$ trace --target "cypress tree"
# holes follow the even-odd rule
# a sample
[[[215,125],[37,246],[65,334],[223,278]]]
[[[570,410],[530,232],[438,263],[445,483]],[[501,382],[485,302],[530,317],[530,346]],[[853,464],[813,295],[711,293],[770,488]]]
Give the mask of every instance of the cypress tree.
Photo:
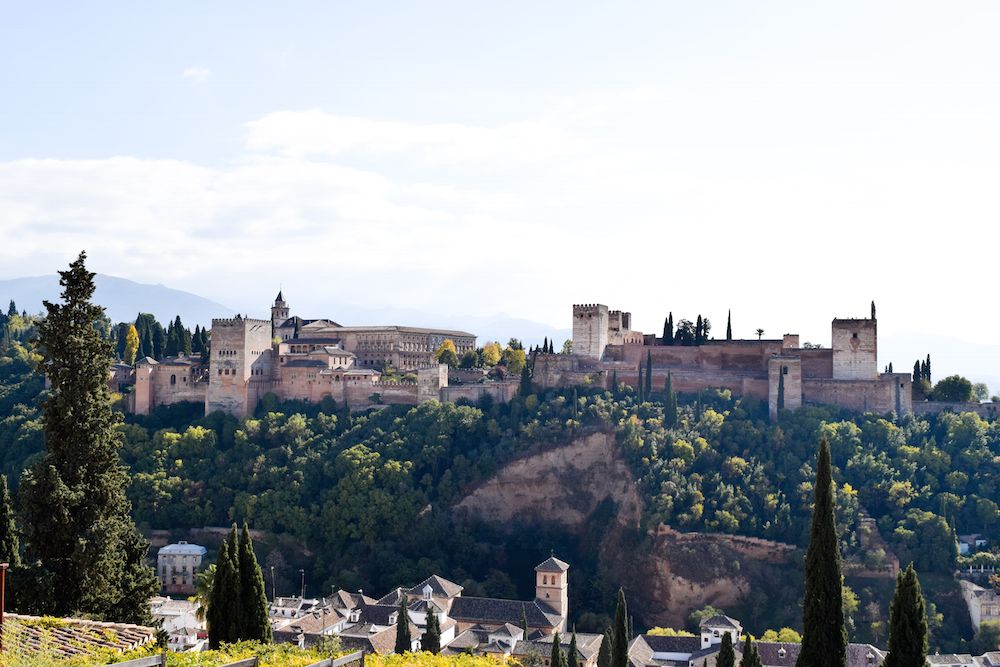
[[[695,331],[695,344],[699,345],[704,341],[703,321],[702,317],[699,313],[696,320]]]
[[[567,653],[567,667],[580,667],[577,650],[577,641],[575,627],[574,628],[571,637],[571,641]]]
[[[597,659],[597,667],[611,667],[614,640],[612,630],[610,627],[605,630],[603,640],[602,640]]]
[[[561,650],[559,632],[557,631],[554,636],[550,660],[550,667],[568,667],[566,656],[566,654]]]
[[[527,396],[533,393],[533,388],[531,378],[531,374],[527,362],[522,369],[521,372],[519,388],[519,392],[521,396]]]
[[[8,317],[13,317],[18,315],[18,311],[14,300],[12,299],[9,303],[7,314]]]
[[[627,605],[624,590],[620,588],[618,594],[616,613],[613,628],[613,636],[611,660],[611,667],[628,667],[629,663],[628,653],[628,646],[629,642],[627,618]]]
[[[637,382],[636,386],[637,400],[641,404],[643,401],[643,390],[644,384],[642,363],[640,361],[639,365]]]
[[[240,622],[238,618],[240,611],[239,578],[237,566],[235,523],[231,529],[229,539],[223,542],[218,555],[210,600],[206,616],[208,624],[210,648],[217,650],[222,643],[231,643],[237,641]]]
[[[522,602],[520,626],[522,630],[523,634],[522,639],[527,639],[528,635],[528,624],[526,616],[526,607]]]
[[[731,310],[729,310],[727,314],[726,340],[728,341],[732,340],[731,316]]]
[[[426,631],[421,636],[421,649],[435,654],[439,653],[441,649],[440,642],[441,637],[439,621],[436,612],[428,611]]]
[[[618,383],[617,370],[613,370],[611,381],[611,386],[612,396],[617,399],[618,391]]]
[[[269,644],[272,640],[272,631],[269,619],[268,606],[262,572],[254,552],[247,524],[244,522],[240,536],[239,545],[238,570],[239,574],[242,625],[239,640],[253,640]]]
[[[677,411],[677,398],[672,386],[672,375],[669,371],[666,380],[665,391],[667,396],[665,406],[665,420],[667,425],[672,426],[676,425],[678,416]]]
[[[785,392],[784,369],[782,366],[779,370],[778,394],[777,399],[777,408],[779,412],[785,408]]]
[[[11,499],[8,488],[7,475],[0,475],[0,562],[8,563],[12,569],[20,566],[19,544]]]
[[[671,311],[668,316],[668,334],[665,345],[673,345],[675,336],[674,335],[674,323],[672,315]]]
[[[547,354],[548,350],[548,340],[546,336],[543,341],[542,352]]]
[[[66,271],[60,271],[61,303],[43,302],[47,313],[38,325],[38,347],[42,356],[38,370],[47,377],[52,387],[43,403],[42,419],[46,452],[22,475],[19,491],[22,511],[20,523],[25,543],[25,559],[31,566],[27,612],[60,616],[79,612],[99,619],[142,624],[149,622],[148,600],[159,588],[153,569],[146,562],[147,543],[137,531],[130,515],[131,507],[125,492],[130,479],[118,456],[123,438],[117,428],[122,416],[112,410],[108,385],[108,369],[114,358],[112,342],[103,340],[92,324],[104,317],[104,309],[89,302],[94,292],[94,274],[85,268],[85,253],[81,253]]]
[[[173,322],[170,322],[166,331],[165,340],[164,355],[168,357],[177,356],[178,342],[175,328]]]
[[[201,347],[201,342],[200,325],[196,324],[195,330],[194,330],[191,341],[192,349],[192,353],[200,353],[202,348]]]
[[[409,621],[405,595],[402,595],[400,601],[397,620],[395,644],[394,653],[401,654],[410,652],[412,648],[412,643],[409,626]]]
[[[928,381],[932,383],[931,362],[931,358],[929,353],[926,358],[926,367],[925,376]]]
[[[835,504],[829,446],[824,438],[819,447],[810,540],[805,561],[805,592],[803,608],[803,638],[801,651],[796,663],[797,667],[843,667],[846,663],[846,648],[847,640],[842,601],[842,585],[841,560],[834,513]]]
[[[665,317],[663,326],[663,330],[661,340],[661,345],[668,345],[670,337],[672,337],[672,333],[669,328],[669,321],[667,317]]]
[[[652,364],[651,351],[647,350],[647,357],[646,364],[647,368],[646,373],[644,389],[644,395],[648,401],[652,395]]]
[[[731,636],[729,632],[725,632],[722,636],[721,644],[718,656],[716,662],[716,667],[735,667],[735,654]]]
[[[928,628],[924,601],[920,584],[911,562],[906,569],[898,574],[895,592],[890,612],[888,654],[884,663],[885,667],[923,667],[926,663],[928,647]]]
[[[918,382],[922,378],[922,374],[920,362],[919,360],[914,362],[913,377],[913,381],[914,383]]]
[[[742,657],[740,663],[740,667],[762,667],[762,662],[760,656],[758,647],[751,637],[748,636],[744,644]]]

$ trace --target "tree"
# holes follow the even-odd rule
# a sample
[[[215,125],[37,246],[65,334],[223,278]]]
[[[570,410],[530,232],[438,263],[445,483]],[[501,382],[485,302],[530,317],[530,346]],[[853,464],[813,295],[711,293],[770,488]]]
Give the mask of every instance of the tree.
[[[501,359],[509,374],[520,374],[522,370],[527,362],[527,358],[526,353],[523,348],[516,348],[509,346],[503,350]]]
[[[401,596],[397,618],[395,645],[394,652],[400,654],[410,652],[412,648],[412,642],[410,633],[408,613],[406,603],[406,596]]]
[[[237,641],[241,606],[237,565],[238,559],[238,549],[235,524],[233,524],[228,538],[221,547],[216,561],[215,575],[211,590],[211,595],[206,615],[208,626],[210,648],[217,649],[223,643],[231,643]]]
[[[643,367],[641,362],[639,362],[638,377],[636,385],[637,399],[639,403],[643,402],[644,400],[643,392],[644,388]]]
[[[742,657],[740,663],[740,667],[762,667],[762,663],[758,648],[752,638],[748,637],[744,644]]]
[[[19,545],[13,508],[8,488],[7,475],[0,475],[0,562],[8,563],[12,569],[20,566],[20,558]]]
[[[196,618],[201,621],[205,620],[207,615],[207,611],[210,605],[215,576],[217,567],[215,562],[203,570],[194,575],[194,597],[189,599],[197,604],[195,612]]]
[[[970,402],[974,400],[973,384],[967,379],[958,375],[952,375],[941,380],[934,385],[932,396],[934,401],[955,402]]]
[[[528,624],[526,616],[526,606],[522,603],[521,611],[521,615],[520,626],[523,634],[522,639],[527,639],[528,635]]]
[[[244,521],[239,542],[238,569],[239,575],[242,625],[237,639],[270,643],[272,639],[272,631],[269,619],[268,605],[262,573],[254,551],[247,524]]]
[[[732,340],[731,316],[731,310],[729,310],[727,314],[726,340],[728,341]]]
[[[597,667],[611,667],[614,640],[613,633],[611,628],[607,628],[604,633],[597,659]]]
[[[123,361],[130,366],[134,364],[140,346],[139,336],[138,332],[134,324],[130,324],[127,331],[125,339],[124,356]]]
[[[427,618],[427,623],[425,632],[421,635],[421,649],[436,654],[440,652],[441,634],[439,622],[437,613],[429,610]]]
[[[571,355],[573,347],[572,340],[567,338],[562,345],[561,354],[566,355]]]
[[[1000,650],[1000,621],[994,621],[982,621],[973,641],[977,653]]]
[[[884,663],[886,667],[925,667],[928,648],[928,627],[924,600],[920,584],[911,562],[905,570],[898,574],[895,592],[890,609],[889,640],[887,657]]]
[[[618,390],[618,384],[617,370],[613,370],[611,378],[611,390],[613,398],[617,398]]]
[[[701,345],[705,338],[704,336],[702,316],[699,313],[696,319],[695,330],[695,345]]]
[[[643,393],[647,400],[652,396],[652,364],[651,351],[647,350],[646,370],[645,383]]]
[[[913,383],[919,382],[923,377],[920,361],[918,360],[914,362],[913,379]]]
[[[841,561],[834,513],[835,505],[829,446],[825,438],[819,446],[810,539],[805,562],[805,591],[803,609],[803,624],[804,632],[801,652],[795,664],[799,667],[843,667],[846,663],[846,648],[847,640],[843,609]]]
[[[571,641],[567,653],[567,667],[580,667],[580,664],[578,655],[576,631],[574,627],[571,637]]]
[[[627,604],[624,590],[620,588],[618,594],[615,619],[613,626],[613,635],[611,667],[628,667],[629,663],[628,650],[629,639],[628,624],[628,615]]]
[[[435,352],[434,357],[438,363],[445,364],[451,367],[457,367],[459,362],[455,344],[451,339],[445,339]]]
[[[925,379],[929,382],[933,382],[932,378],[931,367],[931,358],[929,354],[928,354],[925,361],[924,374]]]
[[[779,368],[779,380],[778,384],[777,407],[778,412],[785,409],[785,394],[784,371],[783,373],[784,368]]]
[[[496,342],[488,342],[483,347],[482,359],[485,366],[491,367],[495,366],[500,362],[503,350],[500,344]]]
[[[988,386],[984,383],[975,383],[973,386],[973,395],[975,400],[981,402],[989,401],[990,393]]]
[[[677,324],[674,340],[680,345],[689,346],[696,344],[696,332],[695,325],[689,320],[685,319],[681,319]]]
[[[764,331],[762,328],[758,328],[757,330],[756,328],[756,333],[758,336],[758,340],[761,340],[764,333]]]
[[[672,375],[669,371],[668,373],[665,385],[666,401],[664,409],[664,415],[666,426],[676,426],[678,416],[677,409],[677,397],[672,386]]]
[[[801,643],[802,639],[801,635],[793,629],[787,627],[783,627],[778,631],[768,630],[761,636],[761,641],[770,642],[797,643]]]
[[[723,633],[720,648],[716,663],[716,667],[735,667],[735,654],[731,634],[728,632]]]
[[[131,506],[124,493],[130,480],[118,457],[123,437],[117,428],[122,416],[112,410],[107,371],[113,359],[113,344],[101,337],[92,324],[104,316],[104,309],[89,302],[94,292],[94,274],[86,269],[84,252],[60,276],[62,304],[45,301],[46,317],[38,323],[39,372],[45,375],[52,386],[43,404],[42,420],[46,451],[21,477],[20,494],[25,555],[32,572],[31,612],[61,616],[77,612],[106,620],[136,623],[148,623],[150,613],[147,601],[159,588],[153,569],[146,564],[147,543],[138,532],[130,516]]]
[[[527,365],[524,365],[521,369],[519,389],[519,394],[522,396],[527,396],[533,394],[533,389],[531,373]]]
[[[18,311],[14,300],[12,299],[9,303],[7,314],[8,317],[14,317],[18,315]]]

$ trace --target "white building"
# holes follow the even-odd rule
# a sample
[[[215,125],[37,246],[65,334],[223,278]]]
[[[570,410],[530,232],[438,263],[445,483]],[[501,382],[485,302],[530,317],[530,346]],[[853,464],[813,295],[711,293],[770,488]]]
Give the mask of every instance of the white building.
[[[161,589],[168,594],[190,594],[195,592],[194,578],[207,552],[205,547],[182,541],[163,547],[158,551],[157,566],[157,571],[161,584]]]

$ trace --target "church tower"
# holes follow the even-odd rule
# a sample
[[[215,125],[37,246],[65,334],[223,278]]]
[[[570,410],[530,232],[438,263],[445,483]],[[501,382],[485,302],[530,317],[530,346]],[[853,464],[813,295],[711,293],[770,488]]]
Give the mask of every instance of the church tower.
[[[280,290],[271,309],[272,321],[272,333],[286,321],[289,319],[289,309],[287,304],[283,298],[282,291]]]
[[[562,618],[558,632],[565,632],[568,615],[568,573],[569,565],[551,555],[547,560],[535,567],[536,577],[536,601],[549,607]]]

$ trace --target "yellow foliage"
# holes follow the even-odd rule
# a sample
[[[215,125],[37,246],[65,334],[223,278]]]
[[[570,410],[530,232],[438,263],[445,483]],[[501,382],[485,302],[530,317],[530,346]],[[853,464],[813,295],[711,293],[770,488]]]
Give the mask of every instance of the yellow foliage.
[[[446,656],[433,654],[426,652],[385,655],[368,655],[365,659],[366,667],[495,667],[505,663],[492,656],[475,656],[464,654]]]
[[[503,351],[503,349],[498,342],[488,342],[483,347],[483,355],[482,353],[483,363],[487,366],[496,366],[500,361]]]

